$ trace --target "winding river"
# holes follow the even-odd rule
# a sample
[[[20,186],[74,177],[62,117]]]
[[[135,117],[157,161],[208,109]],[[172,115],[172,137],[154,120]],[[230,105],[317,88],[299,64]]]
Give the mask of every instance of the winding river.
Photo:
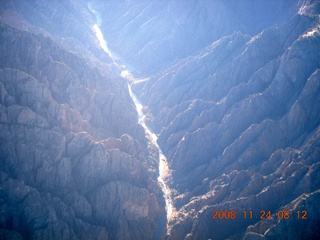
[[[170,196],[170,191],[166,184],[164,180],[165,175],[167,174],[169,169],[168,168],[167,160],[157,142],[158,138],[156,134],[149,129],[145,122],[145,116],[143,113],[143,106],[132,91],[130,84],[128,84],[129,93],[132,99],[135,104],[138,114],[139,118],[139,122],[144,129],[147,135],[150,136],[151,140],[156,147],[159,153],[159,174],[158,181],[160,182],[166,203],[167,216],[168,220],[173,211],[173,208]],[[125,78],[122,71],[121,75]]]
[[[158,181],[160,184],[163,192],[166,205],[166,209],[167,213],[166,219],[167,223],[173,212],[173,207],[170,195],[170,189],[166,184],[164,180],[165,176],[169,173],[169,170],[166,158],[157,142],[158,138],[156,134],[147,126],[145,121],[146,117],[143,112],[143,106],[131,89],[130,82],[134,82],[134,78],[130,70],[126,69],[125,65],[118,66],[117,61],[123,62],[120,57],[115,58],[109,49],[106,41],[100,28],[101,20],[99,13],[94,10],[88,5],[89,8],[96,17],[97,21],[92,27],[95,32],[97,38],[103,50],[112,58],[114,63],[121,69],[120,75],[128,80],[128,85],[129,93],[135,105],[136,109],[138,113],[138,120],[140,125],[144,128],[146,135],[150,136],[150,139],[157,149],[159,153],[159,174]]]

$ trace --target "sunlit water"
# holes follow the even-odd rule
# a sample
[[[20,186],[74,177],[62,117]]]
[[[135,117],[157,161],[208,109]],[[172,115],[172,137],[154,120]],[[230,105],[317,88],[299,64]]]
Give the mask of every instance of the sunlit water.
[[[114,58],[113,57],[109,49],[102,33],[100,29],[101,22],[101,18],[99,13],[93,9],[92,8],[90,4],[88,4],[88,7],[92,13],[96,16],[96,19],[97,23],[92,26],[94,27],[92,27],[95,33],[100,45],[105,52],[112,58]]]
[[[144,129],[146,134],[150,140],[155,145],[158,150],[159,154],[159,175],[158,180],[161,185],[165,200],[166,203],[167,219],[169,219],[173,212],[173,206],[172,204],[170,190],[166,184],[164,180],[165,176],[169,173],[169,170],[166,158],[162,152],[157,142],[158,138],[156,134],[150,130],[145,121],[146,117],[143,112],[143,106],[140,102],[136,96],[132,91],[130,84],[128,84],[129,93],[136,107],[138,114],[138,120],[141,125]],[[115,60],[122,60],[118,56],[115,58],[109,49],[102,33],[99,26],[100,26],[101,20],[100,15],[89,6],[89,9],[94,13],[97,18],[97,24],[94,24],[92,27],[101,46],[104,51],[112,58],[115,64],[117,64]],[[128,69],[127,70],[125,65],[121,65],[120,69],[122,69],[120,75],[125,78],[129,81],[134,81],[134,77]]]
[[[107,54],[108,52],[108,54],[112,59],[112,55],[108,47],[106,42],[100,29],[98,25],[96,24],[92,26],[94,27],[93,28],[95,32],[96,36],[99,41],[100,45]]]
[[[149,129],[145,122],[146,117],[143,112],[143,106],[139,101],[134,93],[133,93],[131,88],[129,84],[128,83],[128,87],[130,95],[134,102],[138,113],[139,119],[139,124],[144,128],[146,133],[149,138],[157,148],[159,153],[159,174],[158,181],[160,182],[165,199],[166,203],[167,216],[168,220],[173,211],[173,208],[170,195],[170,191],[165,182],[164,179],[166,175],[169,171],[166,157],[165,157],[160,148],[157,142],[158,138],[156,134]]]

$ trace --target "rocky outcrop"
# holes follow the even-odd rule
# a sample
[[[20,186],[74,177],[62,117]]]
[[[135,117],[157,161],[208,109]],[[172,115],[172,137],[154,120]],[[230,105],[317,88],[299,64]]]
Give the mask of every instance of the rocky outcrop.
[[[93,17],[84,3],[52,1],[48,2],[9,1],[1,7],[0,40],[0,167],[0,239],[152,239],[157,229],[157,223],[165,213],[163,195],[157,181],[158,173],[158,157],[138,122],[136,109],[129,94],[126,81],[118,75],[119,71],[110,58],[99,46],[92,29]]]
[[[319,179],[320,102],[319,0],[258,2],[252,7],[249,0],[237,1],[110,1],[106,2],[60,1],[28,1],[10,0],[0,5],[0,19],[0,236],[5,239],[162,239],[168,229],[167,239],[300,239],[319,239]],[[158,181],[158,151],[146,136],[144,130],[138,123],[138,115],[128,90],[127,81],[119,76],[123,63],[127,69],[146,77],[131,84],[145,106],[147,124],[158,133],[158,142],[168,160],[170,173],[166,173],[166,185],[170,186],[174,210],[166,230],[165,202]],[[113,54],[114,59],[101,49],[93,28],[98,21],[110,47],[120,55]],[[222,216],[214,218],[214,211],[233,211],[232,220]],[[284,211],[289,211],[291,217],[284,217]]]
[[[312,212],[308,221],[312,223],[309,228],[295,228],[301,219],[276,221],[276,212],[286,206],[293,212],[299,210],[292,203],[304,198],[317,199],[319,181],[309,175],[318,176],[318,129],[320,121],[318,110],[320,105],[319,98],[319,18],[318,1],[302,3],[299,14],[282,24],[270,27],[253,37],[237,32],[216,41],[199,54],[183,59],[165,71],[151,78],[143,84],[137,83],[134,88],[138,91],[143,102],[147,103],[153,118],[148,122],[159,131],[159,142],[168,159],[172,174],[170,186],[173,190],[174,204],[177,209],[176,217],[171,220],[171,229],[169,239],[205,239],[209,238],[224,239],[238,239],[244,237],[247,228],[246,239],[253,239],[259,235],[266,238],[277,239],[287,236],[284,229],[290,228],[293,234],[311,239],[317,235],[316,227],[318,223],[316,201],[305,209]],[[239,213],[251,209],[259,215],[261,210],[271,211],[274,215],[272,223],[266,224],[258,218],[229,220],[212,220],[212,212],[214,210],[235,210]],[[247,227],[254,224],[254,228]]]
[[[238,168],[229,173],[219,177],[209,184],[212,190],[203,195],[195,198],[183,208],[183,212],[190,218],[188,213],[192,212],[194,217],[192,228],[193,229],[189,237],[198,239],[210,236],[216,236],[219,240],[228,237],[232,239],[238,239],[242,237],[244,229],[248,226],[245,239],[259,239],[257,235],[271,239],[288,238],[293,235],[298,240],[304,234],[306,239],[315,239],[319,237],[316,229],[319,223],[318,213],[319,213],[318,205],[319,201],[317,196],[319,184],[317,177],[319,173],[318,162],[319,151],[318,146],[319,128],[315,131],[304,146],[299,150],[290,148],[280,149],[273,153],[268,160],[261,165],[258,164],[252,165],[244,169]],[[218,219],[212,220],[212,211],[216,209],[219,210],[235,210],[237,213],[237,218],[233,220]],[[290,217],[281,219],[281,215],[277,214],[279,210],[287,210],[291,212]],[[261,211],[270,211],[272,215],[271,219],[267,219],[261,220]],[[250,209],[254,213],[251,219],[247,214],[247,219],[244,219],[243,211],[249,211]],[[275,225],[279,226],[277,232],[271,233]],[[306,220],[301,215],[302,211],[306,211]],[[312,201],[304,202],[311,196]],[[290,236],[285,229],[290,229]],[[188,226],[187,219],[184,225]],[[309,225],[306,229],[304,224]],[[255,224],[255,227],[249,226]],[[266,231],[270,228],[270,232]],[[300,211],[299,216],[297,211]],[[287,226],[282,228],[280,226]]]
[[[231,34],[237,30],[254,35],[270,25],[284,21],[296,11],[296,1],[291,1],[290,4],[286,1],[272,1],[255,3],[253,8],[251,1],[245,0],[240,2],[232,0],[227,2],[218,0],[210,1],[197,1],[193,0],[181,1],[169,0],[171,1],[131,1],[123,0],[117,3],[111,1],[107,3],[103,3],[99,1],[92,1],[92,7],[96,9],[100,12],[101,22],[101,27],[108,41],[110,47],[118,53],[123,58],[134,67],[130,66],[131,70],[135,70],[135,75],[149,76],[164,70],[183,58],[196,54],[214,41]]]
[[[319,196],[319,191],[308,194],[304,194],[299,197],[284,207],[289,213],[285,219],[279,221],[273,220],[265,221],[264,223],[260,222],[254,226],[250,226],[247,231],[245,235],[244,239],[277,239],[281,238],[300,239],[315,239],[319,238],[318,227],[320,221],[318,216],[320,211],[317,203],[320,201]],[[292,231],[290,230],[284,234],[284,229],[293,229]],[[302,212],[303,216],[301,214]]]
[[[318,42],[317,38],[310,39],[302,37],[305,31],[298,24],[307,25],[309,29],[315,24],[306,16],[297,16],[289,24],[267,30],[253,40],[246,42],[247,38],[239,33],[214,43],[208,51],[202,55],[187,59],[175,66],[177,70],[169,70],[163,77],[151,79],[144,88],[142,97],[150,96],[152,92],[160,92],[148,100],[150,106],[154,106],[155,126],[162,126],[160,137],[160,142],[164,147],[168,156],[172,161],[172,165],[177,175],[183,175],[191,169],[209,161],[212,157],[224,153],[233,146],[232,142],[242,142],[241,135],[246,136],[249,145],[253,142],[254,136],[247,138],[247,132],[252,131],[260,134],[267,124],[284,117],[288,112],[305,86],[309,77],[313,74],[317,75],[316,70],[319,66],[316,62],[311,59],[319,59],[319,52],[313,51],[307,52],[307,49],[315,49]],[[295,36],[290,42],[282,35],[293,27]],[[267,44],[271,38],[279,42],[278,50]],[[245,146],[238,145],[238,149],[230,149],[231,154],[241,153]],[[239,156],[234,155],[227,157],[231,162]],[[299,51],[303,51],[302,56],[295,56]],[[312,111],[312,107],[307,105],[307,112]],[[234,48],[227,47],[231,41]],[[243,62],[254,62],[254,64],[243,64]],[[289,140],[280,142],[285,145]],[[295,118],[292,113],[288,118]],[[303,61],[304,57],[310,59]],[[202,79],[200,85],[198,78]],[[295,139],[298,134],[291,137]],[[212,62],[213,58],[217,63]],[[315,121],[314,126],[319,122]]]

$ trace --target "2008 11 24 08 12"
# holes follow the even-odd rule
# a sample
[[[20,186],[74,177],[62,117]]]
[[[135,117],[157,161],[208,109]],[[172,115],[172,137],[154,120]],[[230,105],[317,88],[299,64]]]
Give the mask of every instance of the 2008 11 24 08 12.
[[[260,210],[258,215],[251,210],[245,210],[241,212],[237,212],[236,210],[213,210],[212,213],[212,219],[215,220],[221,220],[248,219],[271,219],[273,216],[278,219],[290,219],[294,218],[296,219],[307,220],[307,214],[308,214],[307,210],[298,210],[294,211],[286,210],[278,210],[274,216],[269,209],[268,211],[265,210]]]

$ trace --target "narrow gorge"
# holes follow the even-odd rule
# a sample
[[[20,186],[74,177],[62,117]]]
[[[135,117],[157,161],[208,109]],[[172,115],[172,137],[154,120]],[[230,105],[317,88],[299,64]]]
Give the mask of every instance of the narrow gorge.
[[[159,158],[159,175],[158,180],[161,185],[165,200],[167,214],[166,219],[168,222],[173,212],[173,207],[170,194],[170,190],[165,182],[165,178],[169,177],[170,171],[168,167],[167,159],[160,148],[157,142],[158,138],[156,133],[152,132],[150,128],[147,126],[145,121],[146,117],[143,112],[143,106],[136,96],[133,92],[130,85],[132,83],[134,84],[135,81],[139,81],[139,79],[135,79],[133,75],[126,67],[126,63],[122,60],[120,56],[116,54],[117,58],[113,58],[113,53],[109,49],[101,31],[98,24],[101,23],[101,19],[99,18],[99,13],[91,8],[88,4],[89,9],[94,13],[97,19],[100,19],[97,23],[92,26],[96,34],[97,39],[98,39],[102,49],[112,58],[115,65],[119,67],[120,72],[120,76],[128,80],[128,87],[129,93],[135,105],[138,115],[138,120],[140,125],[144,128],[146,136],[156,148],[158,152]],[[116,62],[121,61],[121,65]]]
[[[173,0],[163,1],[119,0],[101,1],[95,0],[61,1],[5,0],[0,6],[0,239],[135,239],[165,240],[228,239],[233,240],[320,239],[320,0],[275,0],[261,1],[243,0]]]

